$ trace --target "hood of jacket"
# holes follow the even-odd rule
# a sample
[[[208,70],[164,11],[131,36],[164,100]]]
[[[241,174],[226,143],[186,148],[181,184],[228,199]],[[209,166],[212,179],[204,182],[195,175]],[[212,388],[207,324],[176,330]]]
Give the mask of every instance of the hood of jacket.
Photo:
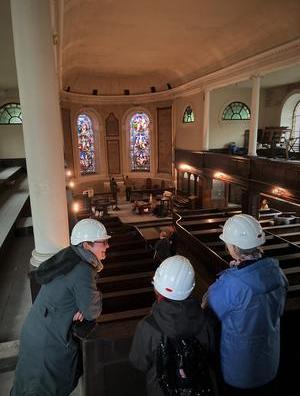
[[[79,262],[86,262],[92,265],[97,270],[98,261],[94,255],[91,252],[84,249],[80,246],[70,246],[63,249],[45,261],[36,269],[30,272],[29,275],[32,278],[38,283],[42,285],[48,283],[59,276],[68,274]]]
[[[253,294],[261,294],[270,292],[280,287],[287,288],[288,284],[286,277],[280,269],[278,260],[273,258],[265,257],[258,260],[251,264],[240,269],[238,267],[228,270],[228,275],[232,278],[234,285],[237,281],[242,283],[246,286],[251,289]]]
[[[199,301],[192,297],[189,297],[188,299],[181,301],[167,300],[167,299],[154,303],[152,310],[152,313],[159,327],[167,336],[172,337],[179,335],[183,336],[187,336],[199,333],[204,324],[204,316]]]

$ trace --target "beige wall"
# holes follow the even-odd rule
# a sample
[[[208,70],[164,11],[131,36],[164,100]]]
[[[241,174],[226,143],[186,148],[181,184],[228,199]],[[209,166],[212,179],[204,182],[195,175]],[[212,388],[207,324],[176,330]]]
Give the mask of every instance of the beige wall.
[[[199,94],[187,97],[175,99],[174,101],[175,121],[175,144],[176,148],[184,149],[189,150],[200,150],[202,146],[203,117],[204,104],[203,96],[202,92]],[[191,106],[194,112],[195,118],[195,123],[183,124],[183,115],[185,110],[187,106]]]
[[[281,114],[284,104],[291,94],[295,93],[300,93],[300,82],[298,83],[283,85],[276,87],[265,89],[265,95],[264,106],[262,112],[262,122],[263,126],[292,126],[290,125],[281,125]]]
[[[244,133],[245,129],[249,129],[249,121],[223,121],[222,116],[223,112],[227,105],[234,101],[239,101],[245,103],[250,109],[251,101],[251,88],[238,88],[226,87],[224,88],[212,91],[210,97],[210,111],[209,144],[209,148],[222,148],[231,142],[235,142],[239,147],[243,147],[244,143]]]
[[[25,158],[25,154],[22,125],[0,125],[0,159],[11,158]]]

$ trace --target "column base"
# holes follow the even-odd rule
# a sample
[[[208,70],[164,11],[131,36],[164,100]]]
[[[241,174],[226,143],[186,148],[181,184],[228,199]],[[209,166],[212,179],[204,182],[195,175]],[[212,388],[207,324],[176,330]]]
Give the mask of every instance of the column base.
[[[34,267],[39,267],[40,264],[48,259],[54,255],[56,253],[40,253],[33,249],[32,254],[30,261],[30,264]]]

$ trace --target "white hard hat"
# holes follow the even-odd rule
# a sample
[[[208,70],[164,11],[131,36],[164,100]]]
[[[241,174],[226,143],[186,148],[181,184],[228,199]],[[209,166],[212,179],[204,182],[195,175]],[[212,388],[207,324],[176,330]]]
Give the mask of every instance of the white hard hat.
[[[158,293],[172,300],[178,300],[178,301],[186,299],[191,293],[195,285],[195,275],[194,270],[189,260],[184,257],[179,255],[175,255],[164,260],[157,269],[154,276],[153,281],[154,286]]]
[[[238,214],[231,217],[226,221],[223,228],[223,232],[219,237],[227,244],[234,245],[242,249],[249,249],[257,247],[265,243],[265,234],[259,222],[253,217],[249,215],[245,214]]]
[[[71,244],[76,245],[84,241],[91,242],[106,240],[112,237],[107,234],[106,229],[102,223],[96,220],[92,219],[84,219],[75,224],[71,234]]]

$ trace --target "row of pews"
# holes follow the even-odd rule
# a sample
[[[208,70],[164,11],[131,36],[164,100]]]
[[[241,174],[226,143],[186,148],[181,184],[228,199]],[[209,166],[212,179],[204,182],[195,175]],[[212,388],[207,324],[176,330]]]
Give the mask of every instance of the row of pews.
[[[84,368],[84,374],[81,385],[81,394],[85,396],[95,396],[101,394],[108,396],[119,395],[121,388],[124,396],[132,396],[146,394],[144,376],[132,368],[128,362],[128,356],[132,338],[138,321],[148,313],[154,300],[153,288],[151,283],[155,269],[153,263],[152,254],[140,232],[135,226],[123,224],[117,217],[103,217],[103,222],[112,236],[107,256],[104,262],[104,268],[97,281],[98,287],[103,296],[103,311],[95,328],[81,340]],[[184,210],[178,214],[177,227],[180,243],[189,254],[197,258],[195,269],[197,273],[202,265],[208,270],[212,281],[220,270],[228,267],[229,257],[224,244],[219,238],[223,225],[228,217],[241,212],[239,207],[222,209]],[[260,221],[267,235],[267,241],[264,247],[265,254],[278,258],[282,267],[288,278],[290,283],[287,311],[295,314],[299,309],[299,292],[300,224],[296,222],[294,224],[275,226],[277,216],[282,214],[278,211],[269,209],[261,212]],[[286,396],[292,395],[293,389],[298,386],[296,368],[290,364],[289,355],[294,346],[289,343],[298,337],[298,327],[285,320],[282,325],[283,349],[280,374],[281,378],[280,386],[284,391]]]

